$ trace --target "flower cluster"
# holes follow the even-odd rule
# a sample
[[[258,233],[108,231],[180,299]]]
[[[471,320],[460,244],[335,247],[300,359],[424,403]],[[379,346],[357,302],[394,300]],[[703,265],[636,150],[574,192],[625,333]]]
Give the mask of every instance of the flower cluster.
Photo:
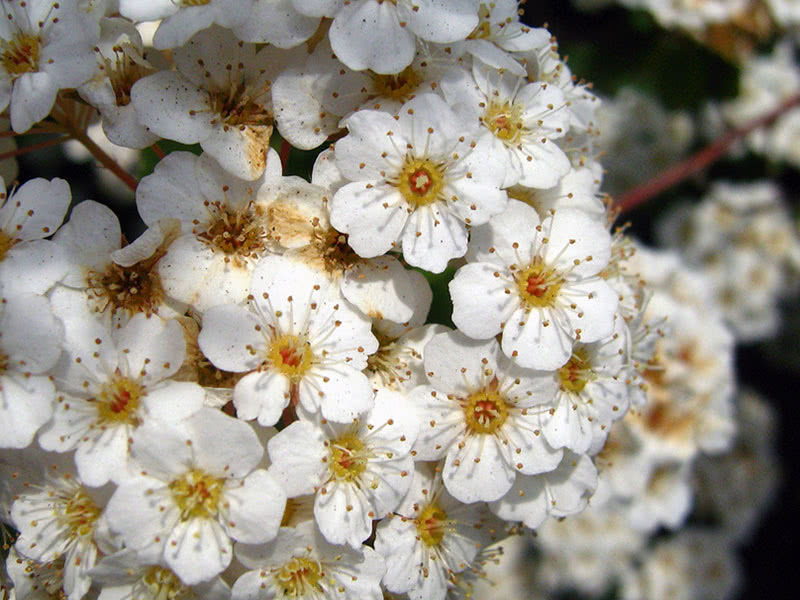
[[[478,594],[501,550],[495,545],[523,531],[544,531],[592,506],[646,534],[682,523],[691,504],[689,478],[699,457],[729,451],[736,427],[731,335],[722,320],[703,315],[706,283],[673,255],[655,255],[612,228],[616,213],[601,189],[603,174],[596,147],[599,99],[567,67],[550,32],[523,24],[517,0],[0,0],[0,103],[12,132],[61,132],[94,149],[87,127],[94,118],[111,144],[136,151],[167,140],[184,148],[162,156],[151,173],[132,185],[144,232],[128,240],[114,211],[92,199],[73,204],[66,180],[35,178],[0,192],[0,518],[16,536],[5,565],[13,598],[266,600],[272,598],[431,599]],[[429,319],[435,276],[448,284],[453,328]],[[316,151],[311,177],[291,175],[285,160],[295,150]],[[661,595],[646,573],[627,573],[642,598]],[[158,22],[150,45],[139,26]],[[759,232],[776,242],[768,222]]]

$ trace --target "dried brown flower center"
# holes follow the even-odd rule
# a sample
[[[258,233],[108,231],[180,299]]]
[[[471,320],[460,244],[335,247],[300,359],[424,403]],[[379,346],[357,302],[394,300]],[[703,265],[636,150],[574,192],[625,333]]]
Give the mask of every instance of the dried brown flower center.
[[[88,292],[94,303],[98,312],[103,312],[110,307],[112,315],[119,311],[126,311],[131,314],[143,313],[148,314],[155,313],[165,297],[159,277],[150,260],[128,267],[124,267],[112,262],[104,272],[90,271],[88,278]]]

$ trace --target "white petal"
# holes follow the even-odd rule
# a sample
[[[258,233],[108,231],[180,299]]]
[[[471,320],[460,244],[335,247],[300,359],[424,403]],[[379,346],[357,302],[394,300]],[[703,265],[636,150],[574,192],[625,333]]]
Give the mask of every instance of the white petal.
[[[143,125],[155,134],[187,144],[195,143],[205,139],[211,134],[213,127],[209,122],[213,113],[209,104],[208,93],[197,89],[180,74],[173,71],[163,71],[138,80],[131,89],[131,100]]]
[[[119,332],[115,337],[116,345],[122,357],[120,368],[124,374],[142,382],[146,386],[152,385],[174,374],[182,365],[186,351],[186,344],[182,328],[177,321],[171,319],[166,321],[154,316],[148,316],[140,312],[134,316]]]
[[[346,185],[336,192],[331,203],[331,223],[337,230],[349,234],[348,243],[362,257],[372,257],[379,256],[398,246],[401,234],[408,218],[407,205],[400,194],[395,188],[385,184],[372,185],[361,182],[354,182]]]
[[[314,368],[314,380],[312,385],[307,376],[300,384],[300,407],[312,415],[320,410],[323,417],[332,421],[340,423],[350,422],[361,414],[371,409],[373,405],[373,395],[372,386],[364,373],[343,364]]]
[[[320,490],[315,497],[314,508],[314,517],[321,532],[331,544],[348,544],[355,548],[359,548],[362,542],[368,538],[372,530],[372,517],[367,514],[371,509],[364,495],[358,487],[350,483],[332,481],[323,486],[325,493]]]
[[[250,425],[238,419],[231,417],[220,411],[208,408],[203,408],[184,422],[187,429],[190,433],[195,463],[201,466],[205,471],[218,477],[235,478],[242,478],[252,471],[260,461],[264,451],[256,433]]]
[[[399,24],[396,9],[393,5],[371,2],[353,2],[344,6],[337,14],[329,31],[331,45],[338,58],[346,65],[355,70],[370,69],[377,73],[398,73],[412,62],[415,51],[415,40],[413,34]],[[392,52],[387,52],[386,48],[391,48]]]
[[[403,233],[402,241],[403,255],[408,263],[432,272],[439,273],[445,269],[450,259],[464,256],[467,250],[467,237],[466,226],[458,216],[450,212],[448,208],[439,202],[425,207],[418,207],[409,218]]]
[[[12,128],[17,133],[23,133],[29,130],[33,125],[46,117],[52,109],[58,89],[58,83],[49,73],[39,72],[25,73],[15,81],[12,92],[10,113]]]
[[[521,309],[511,315],[503,331],[502,344],[503,352],[522,367],[543,370],[556,370],[567,362],[572,352],[573,340],[570,335],[554,317],[552,311],[548,309],[539,310],[533,309],[528,313]]]
[[[503,453],[499,447],[500,440],[492,435],[476,435],[467,437],[464,441],[466,445],[460,449],[456,446],[451,447],[447,455],[442,478],[446,488],[453,497],[467,504],[478,501],[494,501],[506,494],[515,481],[516,474],[512,466],[504,460]]]
[[[261,364],[266,347],[264,335],[261,331],[263,326],[254,314],[244,308],[234,305],[224,305],[211,308],[204,313],[202,328],[198,337],[198,343],[204,355],[217,367],[225,371],[243,372],[255,369]]]
[[[282,487],[263,469],[258,469],[248,475],[240,484],[226,489],[224,494],[225,502],[227,506],[223,524],[228,534],[237,541],[252,544],[268,542],[276,536],[284,513],[286,497]]]
[[[5,374],[0,376],[0,431],[4,432],[0,444],[3,448],[24,448],[30,445],[37,430],[49,420],[53,412],[54,386],[48,378],[41,376],[34,376],[26,379],[14,377]]]
[[[290,381],[282,374],[269,371],[262,372],[256,371],[245,376],[237,382],[233,394],[233,401],[237,411],[237,416],[244,420],[258,419],[259,424],[263,426],[271,426],[278,422],[284,409],[288,406],[290,399]]]
[[[505,270],[500,271],[497,266],[489,263],[474,263],[461,266],[448,286],[453,304],[452,319],[457,328],[471,337],[478,339],[487,339],[495,336],[501,331],[502,326],[519,306],[519,296],[512,287],[516,284],[509,282],[510,277]],[[502,273],[502,277],[495,277],[494,273]],[[507,288],[512,293],[505,293]]]
[[[167,538],[164,553],[165,562],[186,585],[193,585],[210,579],[221,572],[229,565],[232,558],[232,546],[231,541],[217,522],[206,518],[194,518],[177,524]]]
[[[26,241],[42,239],[55,233],[62,223],[71,200],[71,194],[69,184],[63,179],[55,178],[51,181],[41,178],[37,178],[28,181],[19,188],[0,211],[0,219],[3,223],[3,229],[15,239]]]
[[[328,456],[328,450],[325,444],[326,438],[319,428],[306,421],[296,421],[268,441],[267,447],[271,463],[269,470],[270,475],[283,486],[288,498],[312,493],[323,481],[328,468],[323,459]]]

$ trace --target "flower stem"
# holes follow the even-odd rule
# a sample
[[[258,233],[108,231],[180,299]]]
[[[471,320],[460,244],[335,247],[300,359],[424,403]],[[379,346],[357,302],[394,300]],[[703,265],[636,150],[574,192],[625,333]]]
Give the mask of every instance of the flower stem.
[[[631,210],[686,179],[692,175],[703,170],[721,158],[730,148],[733,144],[754,130],[769,125],[786,112],[800,104],[800,92],[788,98],[772,111],[753,120],[741,127],[729,131],[710,144],[680,163],[663,171],[651,179],[627,192],[619,198],[615,204],[615,208],[621,213]]]
[[[0,161],[13,157],[19,156],[59,144],[70,139],[70,136],[62,136],[64,135],[58,137],[49,139],[41,142],[6,152],[0,154]]]

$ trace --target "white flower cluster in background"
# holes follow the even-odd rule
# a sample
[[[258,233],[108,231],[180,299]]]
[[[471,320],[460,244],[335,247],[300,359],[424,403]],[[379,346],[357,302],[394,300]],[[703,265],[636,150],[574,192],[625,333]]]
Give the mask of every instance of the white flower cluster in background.
[[[763,3],[750,0],[573,0],[576,5],[584,10],[593,10],[617,3],[627,8],[644,10],[652,14],[661,26],[669,28],[679,28],[698,33],[710,26],[731,23],[742,23],[746,26],[754,26],[748,21],[753,21],[761,17],[759,11],[765,11],[778,27],[795,30],[800,24],[800,5],[794,0],[764,0]]]
[[[702,271],[708,279],[707,285],[726,322],[740,341],[751,342],[768,338],[776,333],[780,325],[779,301],[796,293],[800,268],[800,236],[778,187],[770,181],[750,183],[716,182],[702,201],[692,207],[680,207],[663,222],[661,236],[665,245],[680,249],[683,256],[693,267]]]
[[[494,581],[523,585],[529,572],[519,534],[540,533],[542,588],[521,592],[528,597],[591,575],[591,593],[618,579],[631,599],[665,597],[664,586],[702,567],[688,553],[696,544],[690,533],[647,547],[647,537],[659,528],[679,529],[691,510],[697,462],[731,451],[738,423],[732,335],[715,307],[708,280],[674,255],[651,252],[616,230],[596,147],[599,99],[569,71],[549,30],[527,27],[517,0],[0,0],[0,104],[14,133],[63,131],[93,151],[100,132],[85,133],[93,118],[116,149],[139,151],[163,140],[193,146],[167,154],[136,186],[135,205],[146,231],[128,240],[114,211],[92,199],[73,204],[67,180],[0,181],[0,518],[13,540],[4,564],[2,598],[259,600],[495,597]],[[433,276],[448,277],[454,329],[430,320]],[[557,531],[580,520],[607,545],[601,557],[572,559],[587,543],[582,530],[562,544]],[[287,174],[287,154],[315,150],[313,172],[308,179]],[[158,20],[150,47],[136,26]],[[649,553],[636,569],[629,562],[634,547]],[[616,557],[631,569],[607,570],[601,564]],[[761,233],[776,242],[769,218]]]

